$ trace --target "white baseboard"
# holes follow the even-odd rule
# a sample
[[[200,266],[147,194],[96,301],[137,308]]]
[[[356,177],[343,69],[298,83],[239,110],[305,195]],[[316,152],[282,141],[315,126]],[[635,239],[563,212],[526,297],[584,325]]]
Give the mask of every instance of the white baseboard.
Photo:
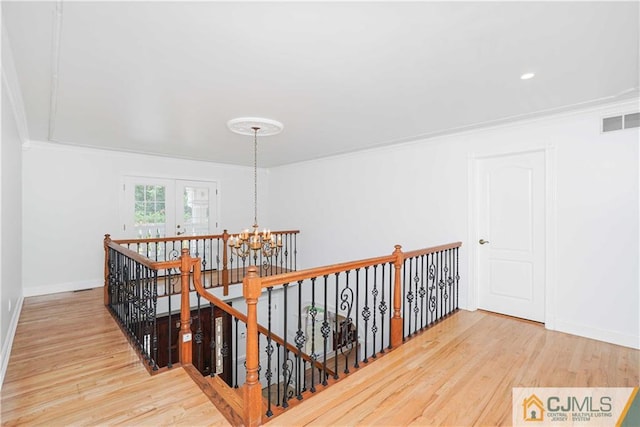
[[[64,292],[68,292],[102,287],[105,279],[98,279],[81,281],[55,284],[46,286],[26,287],[23,288],[24,297],[28,297],[44,295]]]
[[[555,329],[548,328],[548,329],[588,338],[613,344],[640,350],[640,336],[636,336],[608,330],[601,329],[583,325],[579,325],[557,319],[555,319]]]
[[[2,344],[2,350],[0,356],[1,365],[0,368],[0,389],[1,391],[6,372],[16,331],[24,300],[24,297],[20,297],[16,303],[10,323],[7,335],[4,342]]]

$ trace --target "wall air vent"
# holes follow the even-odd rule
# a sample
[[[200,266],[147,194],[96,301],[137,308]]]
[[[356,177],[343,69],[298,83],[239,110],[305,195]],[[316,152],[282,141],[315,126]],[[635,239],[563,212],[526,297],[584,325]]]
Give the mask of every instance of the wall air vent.
[[[608,132],[632,128],[636,128],[640,127],[640,113],[632,113],[628,114],[604,118],[602,121],[602,132]]]

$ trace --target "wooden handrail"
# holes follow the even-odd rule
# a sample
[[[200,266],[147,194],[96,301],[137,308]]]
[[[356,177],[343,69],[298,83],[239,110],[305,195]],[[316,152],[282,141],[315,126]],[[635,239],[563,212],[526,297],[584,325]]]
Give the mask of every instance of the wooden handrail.
[[[111,240],[112,241],[106,242],[106,247],[113,249],[118,252],[151,269],[157,270],[173,268],[180,268],[180,261],[179,259],[168,261],[153,261],[148,258],[133,251],[127,248],[122,246],[115,241]]]
[[[262,288],[279,285],[332,274],[340,272],[358,269],[375,265],[394,262],[396,256],[390,255],[343,263],[333,264],[333,265],[308,269],[285,273],[277,275],[262,277],[261,280]]]
[[[403,258],[406,259],[414,258],[415,257],[433,253],[461,247],[462,242],[453,242],[455,243],[446,244],[432,247],[423,249],[416,250],[403,253]]]
[[[201,268],[198,258],[192,258],[193,268],[194,271],[193,280],[195,290],[204,298],[225,312],[237,318],[241,321],[247,324],[248,320],[247,315],[230,306],[225,302],[206,291],[201,282]],[[259,332],[265,336],[270,336],[272,340],[285,347],[284,339],[272,332],[270,333],[268,329],[258,323],[257,326]],[[316,367],[322,369],[323,365],[319,362],[313,360],[310,356],[305,353],[302,353],[302,358],[312,364]],[[290,343],[286,343],[286,347],[290,352],[298,353],[298,349]],[[334,375],[333,371],[327,369],[327,371],[330,375]]]
[[[261,284],[262,288],[266,288],[287,283],[291,283],[299,281],[346,271],[359,269],[376,265],[388,263],[393,263],[397,261],[397,254],[392,255],[377,257],[313,268],[264,277],[261,278]],[[407,252],[401,252],[402,260],[459,247],[463,244],[460,242],[453,243]]]
[[[142,238],[124,239],[110,240],[113,242],[120,244],[147,243],[170,242],[174,241],[193,240],[221,239],[226,242],[233,233],[226,233],[226,229],[223,234],[208,235],[186,236],[183,235],[171,237],[151,238]],[[287,234],[299,234],[300,230],[282,230],[280,231],[271,231],[271,233],[276,235]]]

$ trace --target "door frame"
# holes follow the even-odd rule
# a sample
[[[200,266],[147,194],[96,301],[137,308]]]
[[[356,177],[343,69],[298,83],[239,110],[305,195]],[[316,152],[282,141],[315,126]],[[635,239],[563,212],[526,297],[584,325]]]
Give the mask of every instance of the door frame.
[[[556,318],[556,299],[557,221],[556,150],[554,145],[550,144],[544,147],[516,150],[500,150],[469,153],[467,165],[468,187],[468,205],[469,279],[468,306],[470,310],[477,310],[479,297],[480,285],[479,274],[480,253],[477,242],[479,238],[479,213],[480,205],[479,200],[481,180],[479,178],[479,162],[486,159],[539,152],[544,153],[544,164],[545,232],[545,298],[545,307],[544,322],[546,329],[555,330]]]

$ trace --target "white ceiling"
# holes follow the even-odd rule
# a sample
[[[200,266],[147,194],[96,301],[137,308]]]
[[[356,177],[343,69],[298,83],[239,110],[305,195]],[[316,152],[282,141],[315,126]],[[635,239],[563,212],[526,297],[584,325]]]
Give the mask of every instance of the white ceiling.
[[[30,139],[246,165],[253,164],[252,138],[229,132],[226,121],[239,116],[267,117],[285,123],[282,134],[259,139],[259,166],[268,167],[431,136],[556,111],[638,96],[639,80],[639,2],[165,2],[2,2],[2,11],[21,88]],[[536,72],[536,78],[524,81],[519,79],[524,72]]]

